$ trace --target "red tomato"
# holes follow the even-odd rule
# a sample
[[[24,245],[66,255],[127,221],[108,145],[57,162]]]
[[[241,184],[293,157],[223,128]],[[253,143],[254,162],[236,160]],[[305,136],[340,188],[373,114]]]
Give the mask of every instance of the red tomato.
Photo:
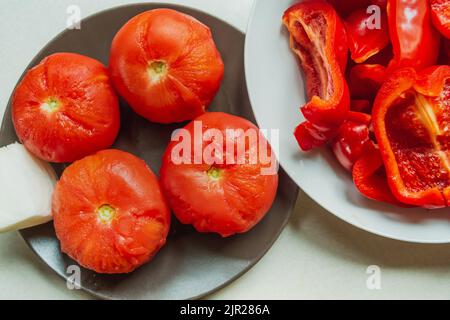
[[[434,26],[448,39],[450,39],[450,5],[449,0],[430,0],[431,6],[431,15]]]
[[[52,209],[56,234],[61,243],[61,250],[77,261],[81,265],[100,273],[128,273],[150,260],[165,243],[170,225],[170,212],[163,197],[156,177],[143,161],[128,153],[117,150],[105,150],[75,162],[66,169],[56,187],[53,197]]]
[[[208,146],[214,145],[221,151],[213,155],[217,159],[209,165],[205,158],[200,158],[196,165],[194,161],[187,161],[181,164],[177,158],[180,142],[172,140],[165,153],[161,170],[161,184],[171,208],[178,219],[185,224],[191,224],[200,232],[215,232],[225,237],[248,231],[262,219],[270,208],[275,198],[278,182],[278,175],[275,171],[270,174],[261,169],[270,167],[269,163],[258,156],[258,151],[261,147],[261,142],[267,142],[255,125],[245,119],[227,114],[215,112],[206,114],[199,117],[184,128],[183,140],[186,135],[194,138],[185,143],[194,146],[183,155],[187,160],[195,159],[195,145],[203,146],[203,151],[207,150]],[[238,156],[238,147],[230,148],[223,153],[223,147],[228,144],[240,146],[237,142],[244,136],[242,132],[253,132],[255,139],[246,139],[243,157]],[[195,130],[196,126],[203,128],[205,134],[211,129],[223,137],[212,139],[213,143],[203,141]],[[227,129],[243,129],[240,134],[227,134]],[[233,160],[222,163],[220,162],[228,157],[237,160],[233,165]],[[267,155],[272,155],[270,148],[267,144]],[[244,160],[242,164],[237,164],[239,158]],[[271,164],[276,164],[276,160],[272,157]],[[250,161],[253,157],[257,161]]]
[[[56,53],[46,58],[39,64],[27,72],[16,88],[13,96],[12,113],[16,133],[27,149],[40,158],[52,162],[71,162],[105,148],[111,146],[117,136],[120,124],[120,117],[118,100],[111,86],[106,68],[99,62],[86,56],[70,53]]]
[[[179,122],[192,119],[204,113],[220,86],[224,71],[224,66],[220,55],[213,40],[210,29],[192,17],[169,9],[155,9],[141,14],[133,18],[122,27],[113,40],[110,56],[110,68],[114,84],[119,93],[137,113],[151,121],[163,123]]]

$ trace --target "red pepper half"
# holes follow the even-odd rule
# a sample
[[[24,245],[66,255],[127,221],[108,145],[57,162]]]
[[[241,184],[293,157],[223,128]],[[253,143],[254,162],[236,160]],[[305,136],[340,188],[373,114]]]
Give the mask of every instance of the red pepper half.
[[[352,172],[353,180],[356,187],[364,196],[370,199],[378,201],[385,202],[400,206],[403,206],[393,195],[389,187],[384,166],[380,152],[372,142],[370,147],[366,148],[364,155],[354,164]]]
[[[418,73],[412,68],[403,68],[392,74],[386,81],[380,90],[374,103],[373,118],[374,130],[386,170],[390,188],[397,199],[403,203],[430,208],[444,207],[450,205],[450,66],[435,66]]]
[[[430,0],[431,6],[431,15],[434,26],[448,39],[450,39],[450,5],[449,0]]]
[[[373,101],[379,89],[385,80],[387,75],[385,66],[380,65],[358,64],[353,67],[350,71],[349,75],[348,80],[351,96],[354,99],[368,99]]]
[[[346,67],[347,57],[346,35],[343,25],[333,7],[325,1],[315,0],[317,1],[307,1],[296,4],[284,12],[283,21],[290,33],[291,47],[300,60],[305,74],[307,93],[310,101],[300,109],[307,121],[301,124],[296,130],[295,135],[302,150],[308,150],[326,143],[333,137],[347,116],[349,109],[349,91],[343,73]]]
[[[439,51],[440,36],[433,26],[431,20],[428,0],[388,0],[387,10],[388,14],[389,30],[394,53],[394,57],[390,64],[391,69],[403,67],[413,67],[417,69],[421,69],[436,64]]]
[[[355,162],[363,155],[368,145],[372,143],[369,136],[369,127],[371,120],[371,116],[367,114],[359,112],[350,112],[348,118],[340,128],[337,135],[333,140],[331,146],[336,157],[342,166],[348,170],[351,171]]]
[[[349,48],[351,53],[351,57],[355,62],[360,63],[364,62],[369,58],[379,52],[389,44],[389,37],[387,17],[386,13],[382,11],[380,18],[380,28],[374,24],[372,14],[366,12],[366,9],[362,9],[353,12],[349,17],[347,17],[344,23],[346,28]]]

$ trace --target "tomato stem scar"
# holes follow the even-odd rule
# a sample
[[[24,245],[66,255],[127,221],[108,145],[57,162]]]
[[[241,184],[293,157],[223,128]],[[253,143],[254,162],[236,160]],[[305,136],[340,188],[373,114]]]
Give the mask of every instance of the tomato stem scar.
[[[157,83],[163,79],[167,74],[168,70],[168,66],[165,62],[160,60],[156,60],[149,63],[148,68],[148,72],[150,79],[151,83]]]
[[[104,204],[98,208],[97,213],[99,221],[105,224],[107,224],[109,225],[113,219],[115,215],[116,211],[113,207],[108,204]]]
[[[211,166],[207,171],[207,175],[211,178],[217,180],[221,177],[222,174],[222,170],[213,166]]]
[[[58,110],[60,106],[60,105],[59,101],[55,98],[50,98],[45,101],[45,102],[41,104],[40,108],[44,111],[50,113],[52,113]]]

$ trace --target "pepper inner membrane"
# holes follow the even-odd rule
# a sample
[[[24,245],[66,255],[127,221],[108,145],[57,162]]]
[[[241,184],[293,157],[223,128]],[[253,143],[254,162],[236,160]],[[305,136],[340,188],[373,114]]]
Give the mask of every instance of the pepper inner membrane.
[[[333,94],[333,81],[331,76],[330,63],[325,53],[326,41],[326,36],[327,22],[324,16],[319,13],[311,13],[313,14],[303,16],[302,19],[295,20],[291,25],[290,32],[291,30],[293,49],[299,57],[307,79],[306,88],[310,98],[315,95],[324,100],[328,100]]]
[[[450,186],[450,115],[448,111],[450,107],[450,78],[446,82],[440,95],[436,97],[425,96],[411,89],[400,95],[386,113],[385,122],[387,135],[397,163],[401,177],[406,188],[412,192],[417,192],[432,188],[437,188],[441,191]]]

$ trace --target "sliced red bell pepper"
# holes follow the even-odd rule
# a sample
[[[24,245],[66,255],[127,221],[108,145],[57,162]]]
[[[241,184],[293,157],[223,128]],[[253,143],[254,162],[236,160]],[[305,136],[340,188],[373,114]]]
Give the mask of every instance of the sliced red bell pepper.
[[[390,43],[389,37],[387,17],[386,13],[382,11],[380,18],[380,28],[371,25],[372,14],[368,13],[366,9],[361,9],[353,12],[350,16],[345,19],[344,24],[345,25],[348,39],[348,43],[351,54],[351,58],[358,63],[362,63],[379,52]]]
[[[354,164],[352,172],[353,180],[356,187],[364,196],[370,199],[378,201],[385,202],[399,206],[403,206],[393,195],[389,187],[384,166],[380,152],[372,142],[369,147],[367,147],[362,157]]]
[[[359,112],[350,112],[348,118],[340,128],[337,135],[333,140],[331,146],[336,157],[342,166],[348,170],[351,171],[355,162],[363,155],[369,143],[372,144],[369,134],[369,127],[371,120],[371,116],[367,114]]]
[[[353,99],[352,101],[351,99],[350,107],[351,111],[360,112],[367,113],[365,114],[370,114],[372,108],[371,103],[369,100],[363,99]]]
[[[349,14],[355,10],[360,9],[367,7],[370,3],[369,0],[327,0],[334,8],[336,10],[340,17],[344,18],[348,16]]]
[[[367,99],[373,101],[379,89],[385,80],[387,75],[386,68],[381,65],[357,64],[350,71],[348,78],[348,82],[350,90],[351,96],[354,99]]]
[[[450,40],[448,39],[443,38],[441,44],[440,57],[439,55],[438,64],[441,65],[450,65]]]
[[[346,35],[342,22],[331,5],[324,1],[305,1],[294,5],[284,13],[283,22],[290,33],[291,48],[300,59],[306,78],[306,89],[310,101],[300,109],[307,120],[296,129],[295,134],[300,146],[304,150],[308,150],[326,143],[333,137],[347,116],[349,109],[349,95],[348,88],[343,74],[346,67],[348,49],[346,45]]]
[[[335,9],[342,18],[346,17],[354,11],[360,9],[367,9],[368,6],[373,5],[377,5],[383,10],[386,8],[387,0],[327,0]]]
[[[380,51],[380,52],[366,60],[365,64],[378,64],[387,67],[392,59],[393,59],[393,49],[391,44],[389,44],[389,45]]]
[[[403,68],[391,74],[380,90],[375,100],[373,114],[373,122],[374,130],[386,170],[390,187],[395,197],[403,203],[430,208],[436,208],[450,205],[450,66],[435,66],[418,73],[412,68]]]
[[[413,67],[417,69],[421,69],[436,64],[439,51],[440,36],[433,26],[431,20],[429,3],[428,0],[388,0],[387,10],[390,36],[393,47],[394,57],[390,64],[390,70],[402,67]]]
[[[450,5],[449,0],[430,0],[431,6],[431,15],[434,26],[440,31],[440,33],[448,39],[450,39]]]
[[[388,0],[372,0],[371,3],[372,4],[374,4],[380,6],[381,9],[386,9],[387,3]]]

